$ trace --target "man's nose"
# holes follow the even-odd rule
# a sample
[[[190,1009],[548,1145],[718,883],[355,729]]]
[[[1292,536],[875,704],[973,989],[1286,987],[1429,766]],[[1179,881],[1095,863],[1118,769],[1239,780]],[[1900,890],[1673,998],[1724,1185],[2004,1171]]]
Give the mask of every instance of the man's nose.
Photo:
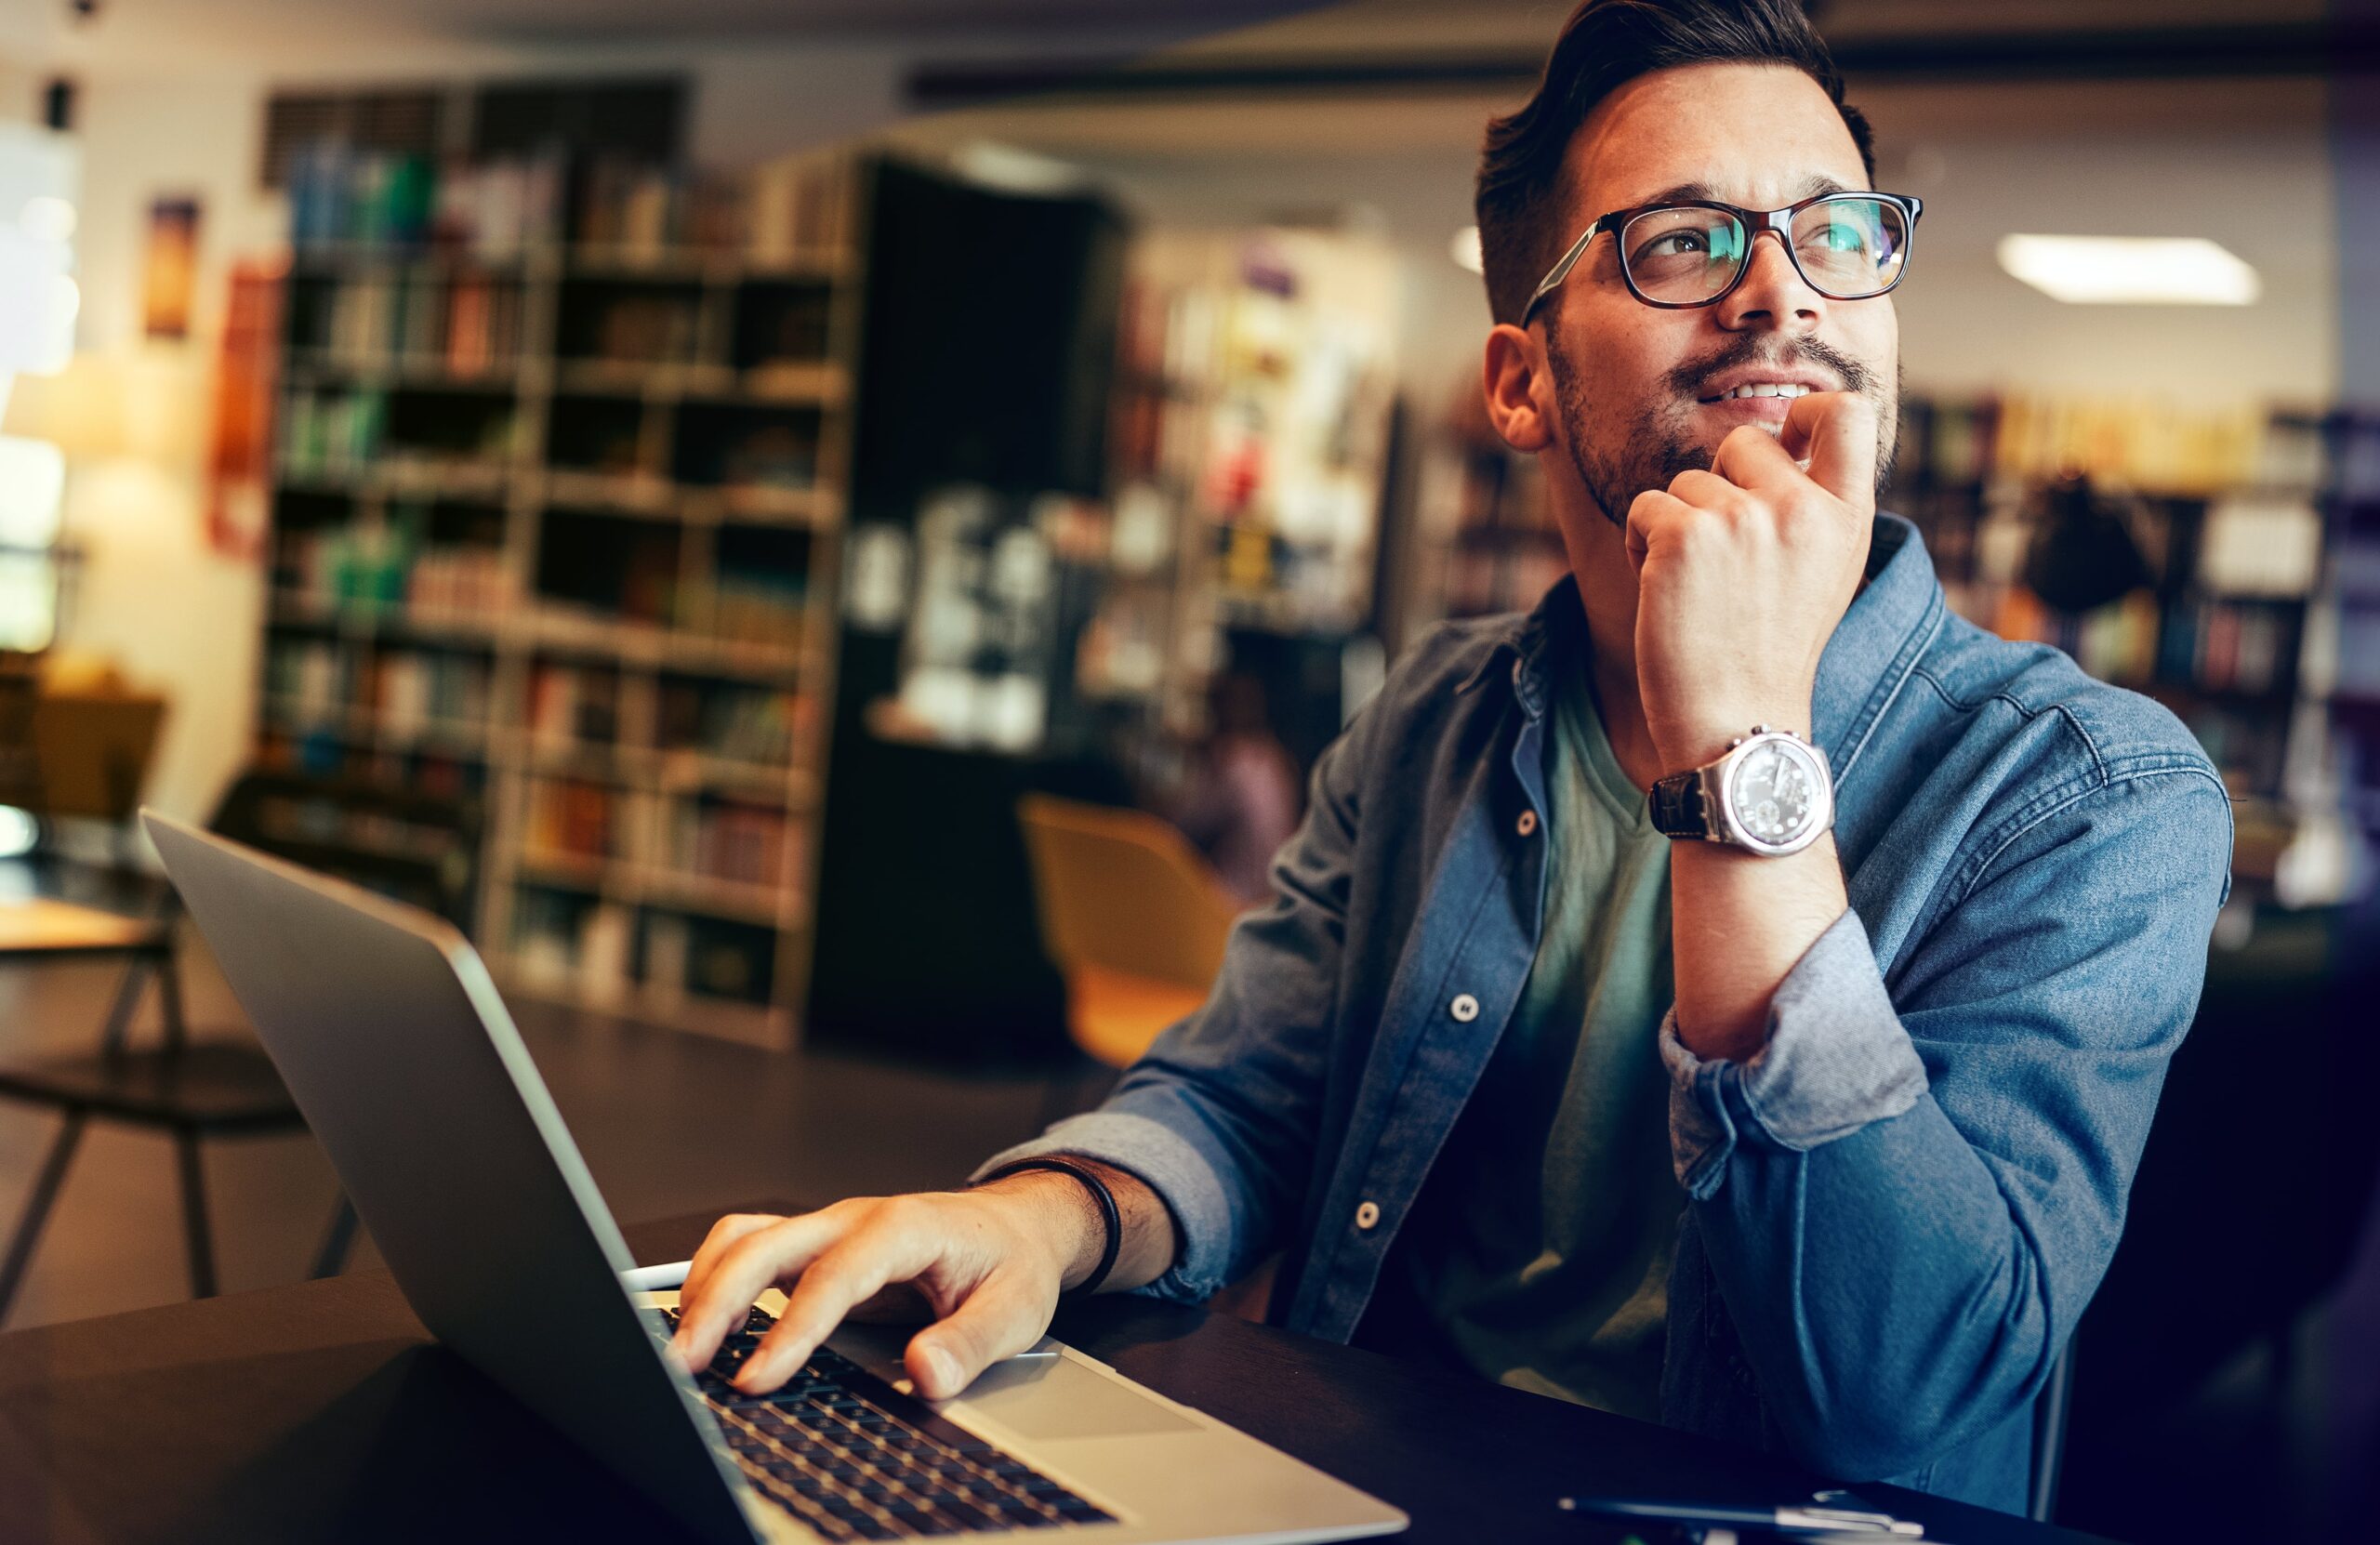
[[[1720,324],[1732,330],[1769,327],[1799,333],[1812,332],[1823,318],[1827,300],[1804,279],[1787,248],[1785,234],[1770,229],[1756,232],[1750,244],[1748,270],[1739,284],[1716,306]]]

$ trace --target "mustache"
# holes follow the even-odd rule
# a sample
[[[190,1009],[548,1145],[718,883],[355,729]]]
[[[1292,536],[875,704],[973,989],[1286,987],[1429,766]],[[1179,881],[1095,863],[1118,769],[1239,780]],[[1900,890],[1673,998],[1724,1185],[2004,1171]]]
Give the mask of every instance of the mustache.
[[[1729,342],[1702,358],[1673,368],[1665,378],[1666,384],[1680,396],[1698,396],[1699,385],[1712,374],[1739,367],[1755,366],[1782,370],[1798,365],[1815,366],[1834,373],[1848,392],[1871,393],[1876,386],[1876,374],[1845,352],[1818,338],[1806,338],[1777,348],[1760,335],[1747,333],[1736,335]]]

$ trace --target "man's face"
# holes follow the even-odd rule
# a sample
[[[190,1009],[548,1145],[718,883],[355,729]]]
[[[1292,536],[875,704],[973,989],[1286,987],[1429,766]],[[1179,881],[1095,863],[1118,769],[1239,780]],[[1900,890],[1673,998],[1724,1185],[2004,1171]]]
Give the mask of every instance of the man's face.
[[[1616,526],[1638,493],[1665,486],[1682,470],[1709,468],[1721,441],[1739,425],[1781,426],[1790,397],[1726,395],[1740,387],[1769,382],[1865,393],[1878,413],[1880,481],[1893,452],[1897,405],[1897,322],[1890,296],[1855,301],[1829,300],[1808,285],[1773,233],[1753,239],[1749,269],[1735,289],[1717,304],[1687,310],[1658,309],[1636,300],[1623,280],[1615,239],[1600,233],[1540,313],[1559,407],[1555,428],[1587,492]],[[1604,211],[1700,197],[1752,209],[1776,209],[1827,190],[1869,188],[1856,143],[1826,93],[1805,74],[1786,67],[1715,63],[1658,73],[1633,80],[1600,103],[1573,140],[1565,168],[1571,233]]]

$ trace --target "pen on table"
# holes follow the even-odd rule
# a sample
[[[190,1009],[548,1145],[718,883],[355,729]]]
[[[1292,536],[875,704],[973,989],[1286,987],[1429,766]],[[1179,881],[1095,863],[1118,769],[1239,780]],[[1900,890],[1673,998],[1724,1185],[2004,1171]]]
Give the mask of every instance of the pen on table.
[[[1796,1535],[1886,1535],[1904,1538],[1923,1537],[1923,1525],[1881,1512],[1811,1506],[1766,1507],[1700,1503],[1663,1499],[1581,1499],[1564,1497],[1555,1505],[1561,1510],[1696,1525],[1755,1528]]]
[[[690,1260],[674,1262],[634,1268],[620,1274],[623,1286],[628,1291],[660,1291],[677,1288],[683,1285],[691,1266]]]

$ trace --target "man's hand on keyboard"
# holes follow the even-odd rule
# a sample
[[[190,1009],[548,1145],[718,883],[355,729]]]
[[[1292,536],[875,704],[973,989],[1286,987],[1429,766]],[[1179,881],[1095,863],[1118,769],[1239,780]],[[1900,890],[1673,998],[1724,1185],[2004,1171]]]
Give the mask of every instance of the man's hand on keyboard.
[[[735,1377],[737,1387],[752,1394],[776,1389],[852,1312],[905,1288],[913,1289],[935,1321],[911,1340],[904,1360],[919,1394],[935,1399],[955,1396],[991,1363],[1029,1348],[1047,1330],[1059,1293],[1093,1271],[1104,1242],[1099,1212],[1079,1182],[1061,1173],[1025,1172],[968,1191],[853,1199],[800,1216],[734,1215],[720,1220],[691,1261],[670,1352],[689,1368],[705,1367],[759,1295],[774,1285],[787,1291],[787,1308]],[[1108,1284],[1121,1288],[1155,1279],[1173,1258],[1172,1226],[1162,1203],[1138,1180],[1103,1167],[1124,1217],[1126,1248]]]

